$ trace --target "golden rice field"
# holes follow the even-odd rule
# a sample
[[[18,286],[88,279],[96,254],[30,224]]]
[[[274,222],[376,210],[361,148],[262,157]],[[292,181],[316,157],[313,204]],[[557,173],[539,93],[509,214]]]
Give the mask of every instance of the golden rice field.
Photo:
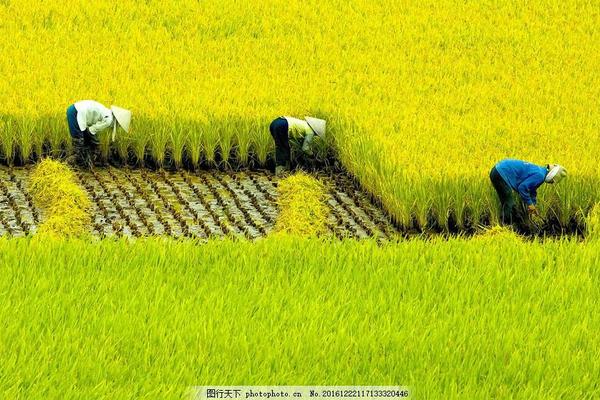
[[[266,0],[262,1],[143,1],[99,2],[90,7],[83,1],[43,2],[43,6],[7,0],[0,2],[0,33],[2,37],[0,67],[1,152],[8,161],[41,152],[45,141],[56,149],[69,138],[64,113],[70,103],[85,97],[130,108],[135,116],[133,132],[120,135],[113,147],[121,156],[152,157],[156,162],[189,160],[192,164],[230,161],[232,153],[236,163],[265,163],[274,149],[267,124],[278,115],[315,115],[328,119],[329,139],[341,161],[385,206],[399,222],[408,225],[413,217],[424,227],[432,217],[444,224],[451,212],[460,225],[468,220],[477,221],[487,214],[496,219],[495,199],[486,175],[495,162],[508,156],[539,163],[556,162],[565,165],[571,177],[557,188],[544,188],[540,194],[542,214],[566,224],[573,216],[580,220],[599,196],[597,159],[600,112],[600,13],[596,1],[539,1],[523,3],[504,1],[309,1]],[[104,153],[108,154],[108,138],[104,138]]]

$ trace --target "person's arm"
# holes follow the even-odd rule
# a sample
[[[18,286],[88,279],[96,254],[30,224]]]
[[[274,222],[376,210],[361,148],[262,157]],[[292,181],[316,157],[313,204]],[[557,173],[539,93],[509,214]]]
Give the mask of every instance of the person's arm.
[[[537,188],[534,188],[530,190],[530,196],[533,204],[527,206],[529,215],[534,215],[538,216],[540,215],[538,210],[536,206],[537,200]]]
[[[537,187],[530,189],[530,196],[534,205],[537,204]]]
[[[311,128],[311,131],[305,135],[302,147],[302,149],[305,153],[312,154],[311,143],[315,135]]]
[[[98,133],[111,126],[113,122],[113,118],[112,113],[111,114],[110,112],[103,115],[103,118],[88,128],[90,132],[92,135],[96,135]]]
[[[519,194],[523,200],[528,206],[532,205],[535,206],[537,201],[537,188],[540,184],[539,178],[535,175],[531,175],[526,179],[518,186],[517,190]]]

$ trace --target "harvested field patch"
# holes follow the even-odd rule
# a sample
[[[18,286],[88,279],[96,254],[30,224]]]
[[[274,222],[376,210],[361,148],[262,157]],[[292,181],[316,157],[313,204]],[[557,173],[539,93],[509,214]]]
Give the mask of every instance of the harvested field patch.
[[[161,236],[206,238],[231,235],[253,239],[265,236],[273,229],[278,214],[277,203],[277,179],[267,172],[226,172],[220,171],[176,172],[105,168],[87,172],[77,172],[78,183],[85,189],[92,201],[92,225],[90,229],[96,236]],[[336,236],[360,238],[373,237],[386,239],[398,233],[384,213],[371,202],[365,193],[358,191],[349,177],[342,174],[335,175],[320,173],[319,178],[325,183],[327,190],[327,203],[331,209],[327,225],[330,232]],[[30,232],[34,233],[41,219],[41,212],[33,204],[27,191],[30,168],[0,168],[0,235],[23,236]]]

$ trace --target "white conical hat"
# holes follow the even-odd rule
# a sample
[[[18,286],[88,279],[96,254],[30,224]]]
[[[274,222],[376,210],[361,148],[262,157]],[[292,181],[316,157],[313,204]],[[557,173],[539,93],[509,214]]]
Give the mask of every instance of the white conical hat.
[[[305,119],[311,128],[318,136],[323,137],[325,136],[326,128],[326,121],[321,119],[305,116]]]
[[[550,183],[557,183],[565,177],[567,176],[567,172],[565,168],[557,164],[551,164],[550,167],[549,171],[546,176],[545,181],[545,182]]]
[[[129,131],[131,120],[132,115],[131,111],[112,105],[111,108],[113,114],[119,125],[128,133]],[[114,124],[113,131],[113,140],[116,133],[116,124]]]

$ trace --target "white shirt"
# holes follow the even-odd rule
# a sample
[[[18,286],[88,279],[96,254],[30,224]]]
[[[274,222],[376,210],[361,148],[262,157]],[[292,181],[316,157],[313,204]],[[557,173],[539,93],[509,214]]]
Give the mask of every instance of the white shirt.
[[[79,127],[82,131],[88,129],[91,134],[94,135],[103,130],[112,126],[114,120],[112,111],[96,101],[88,100],[84,100],[75,103],[74,105],[77,111],[77,119]]]
[[[304,138],[302,149],[305,152],[311,153],[310,144],[315,134],[313,130],[310,126],[305,120],[287,116],[284,116],[288,123],[288,134],[293,137],[298,137],[303,136]]]

